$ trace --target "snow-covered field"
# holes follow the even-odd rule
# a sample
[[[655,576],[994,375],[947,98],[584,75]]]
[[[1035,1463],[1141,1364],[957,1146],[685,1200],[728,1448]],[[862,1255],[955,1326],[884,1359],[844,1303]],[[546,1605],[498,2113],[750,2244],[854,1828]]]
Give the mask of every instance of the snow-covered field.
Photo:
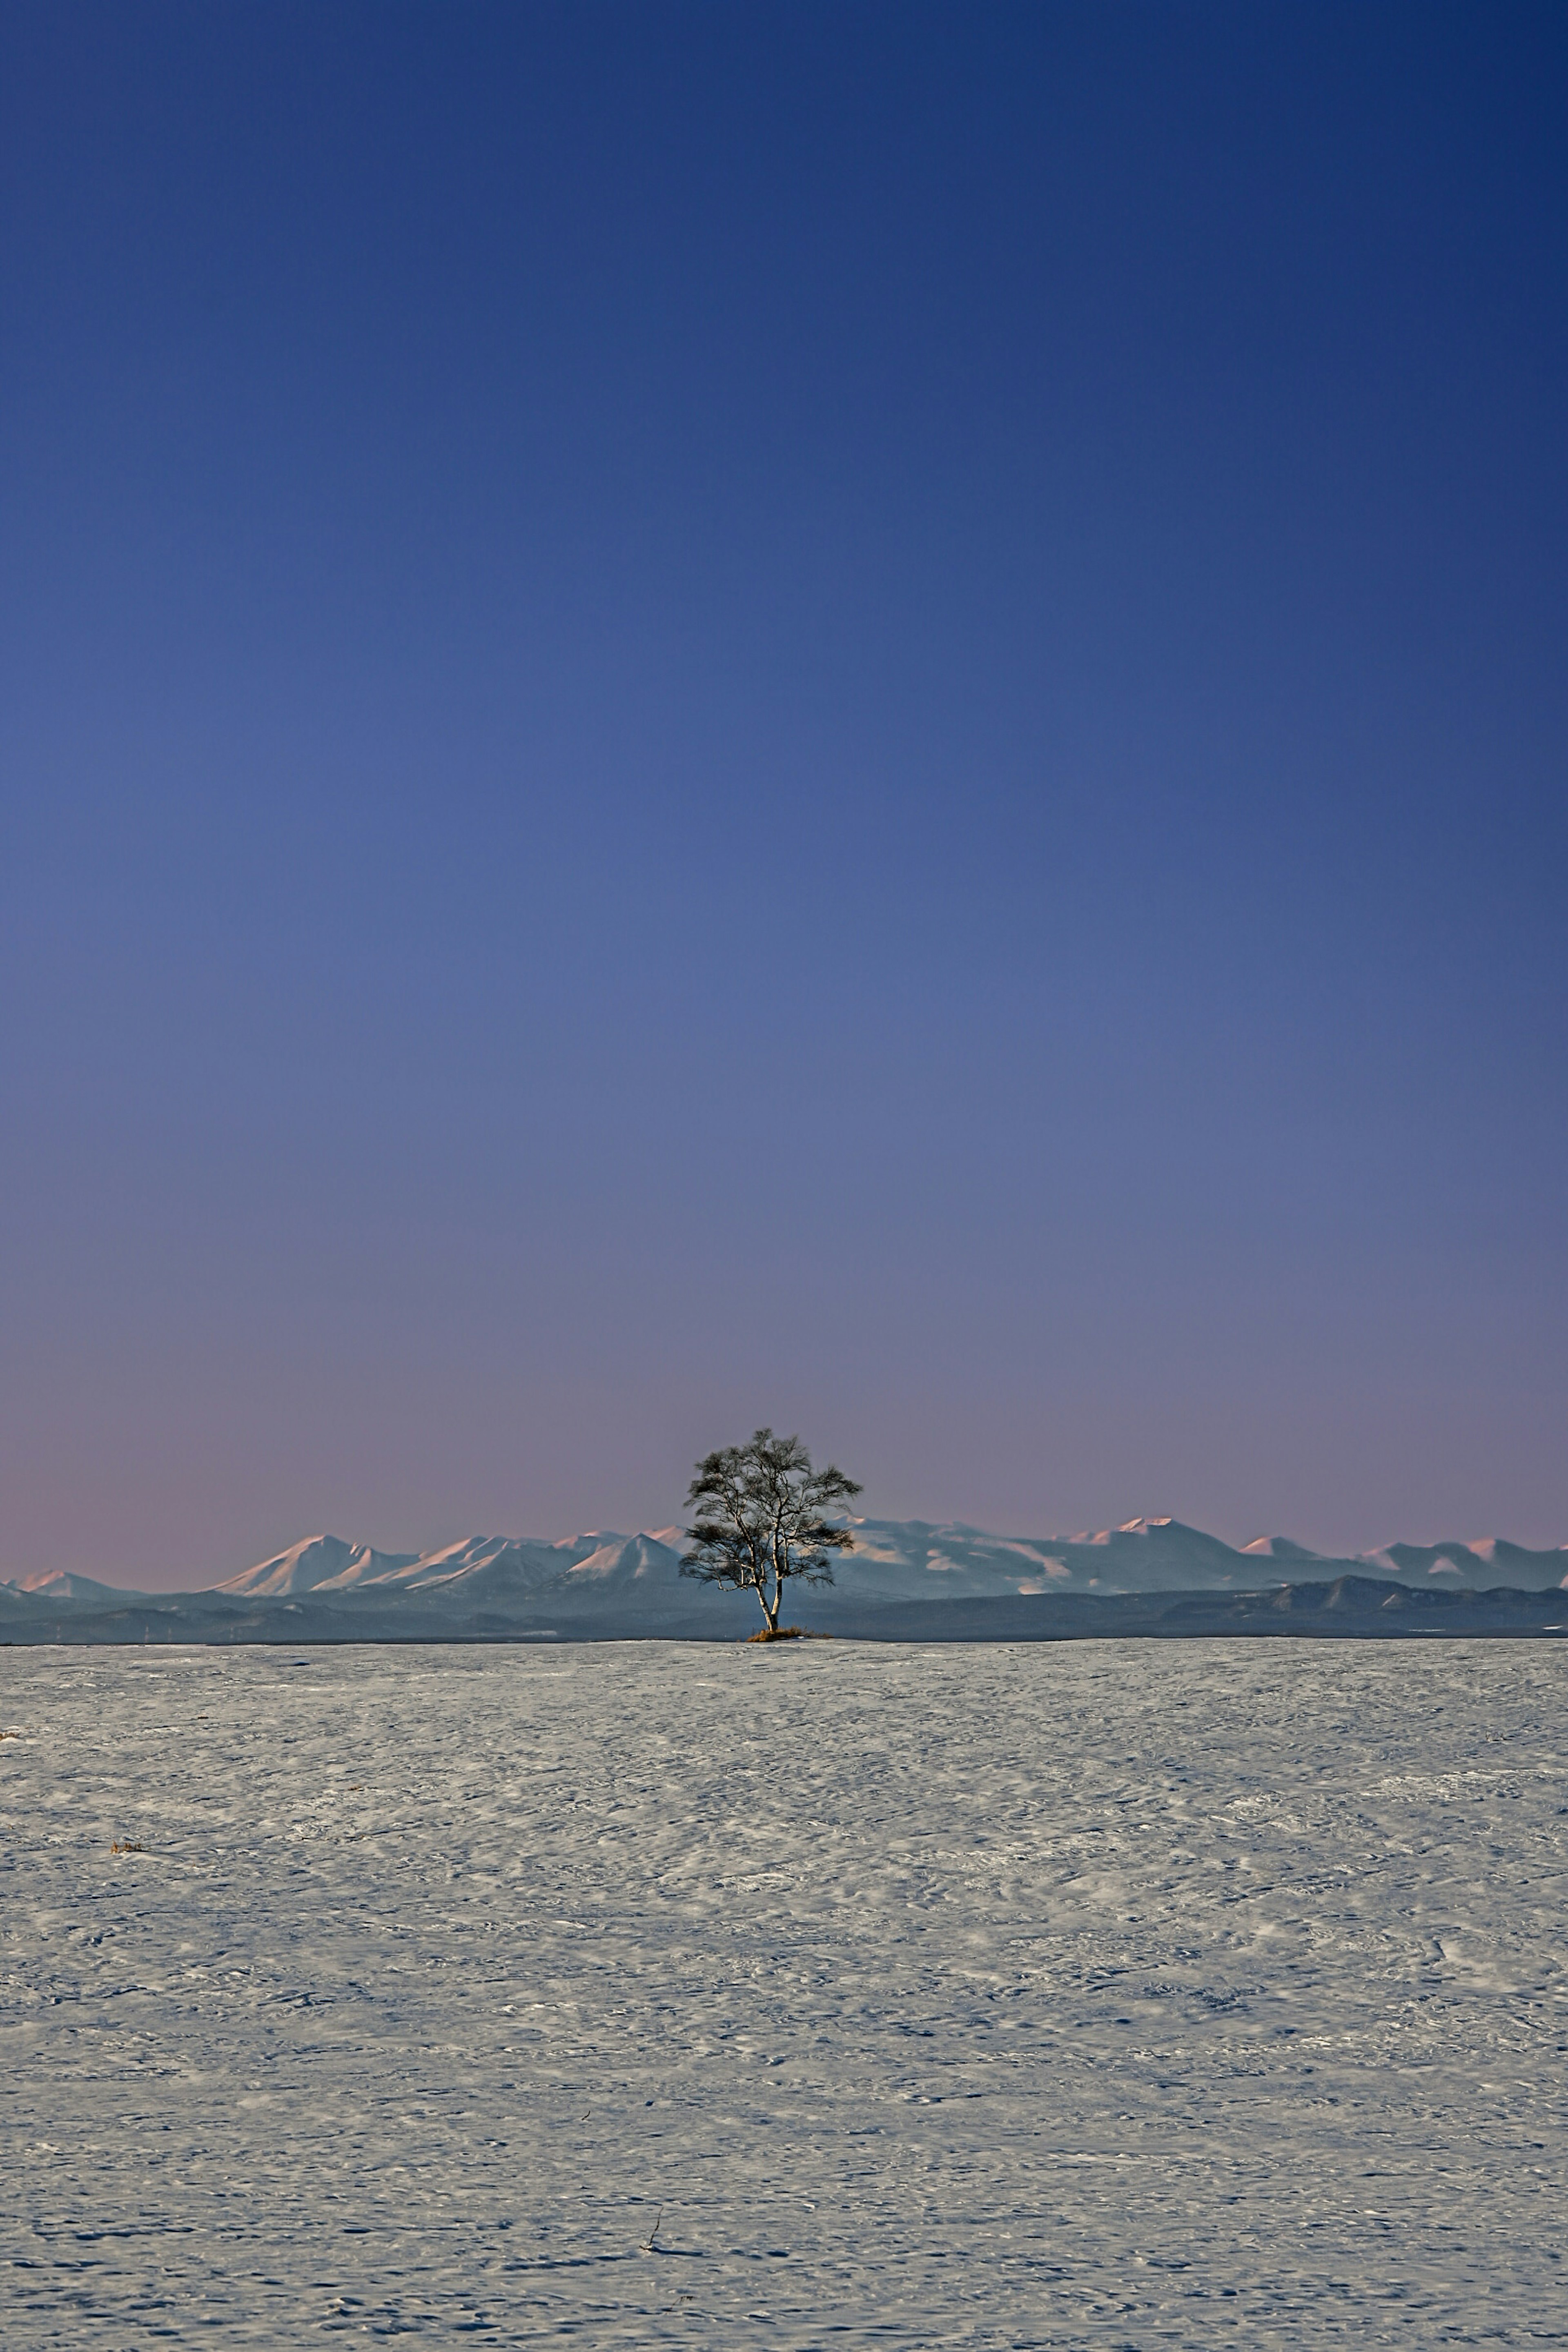
[[[997,1648],[794,1646],[0,1652],[0,2343],[30,2347],[297,2346],[348,2336],[726,2347],[1525,2345],[1568,2343],[1568,1654],[1544,1643],[1103,1643]]]

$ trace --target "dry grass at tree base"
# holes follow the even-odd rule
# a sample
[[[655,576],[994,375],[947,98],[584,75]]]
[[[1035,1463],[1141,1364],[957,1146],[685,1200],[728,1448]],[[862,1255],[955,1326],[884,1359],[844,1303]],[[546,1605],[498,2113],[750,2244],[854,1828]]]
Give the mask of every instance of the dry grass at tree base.
[[[834,1638],[829,1634],[793,1626],[777,1628],[764,1628],[746,1638],[747,1645],[799,1639],[829,1640]]]

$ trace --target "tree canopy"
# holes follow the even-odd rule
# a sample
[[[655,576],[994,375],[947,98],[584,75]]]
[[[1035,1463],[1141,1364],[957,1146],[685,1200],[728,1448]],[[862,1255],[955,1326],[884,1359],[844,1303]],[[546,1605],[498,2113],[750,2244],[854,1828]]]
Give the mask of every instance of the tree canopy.
[[[776,1633],[784,1584],[793,1577],[812,1585],[832,1585],[832,1554],[854,1549],[850,1530],[825,1517],[824,1512],[858,1496],[862,1487],[834,1465],[814,1471],[809,1454],[797,1436],[779,1437],[763,1426],[747,1443],[718,1449],[698,1464],[686,1500],[695,1507],[695,1523],[685,1531],[691,1547],[681,1559],[681,1574],[756,1592],[770,1633]]]

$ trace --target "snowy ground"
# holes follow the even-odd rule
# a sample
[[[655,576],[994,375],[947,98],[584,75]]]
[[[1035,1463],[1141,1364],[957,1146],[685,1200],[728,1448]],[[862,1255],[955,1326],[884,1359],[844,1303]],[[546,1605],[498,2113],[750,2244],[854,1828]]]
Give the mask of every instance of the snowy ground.
[[[735,1650],[649,1644],[544,1650],[0,1651],[0,2343],[34,2347],[300,2346],[336,2336],[588,2345],[1089,2347],[1567,2344],[1568,1654],[1539,1643],[1372,1645],[1289,1643]]]

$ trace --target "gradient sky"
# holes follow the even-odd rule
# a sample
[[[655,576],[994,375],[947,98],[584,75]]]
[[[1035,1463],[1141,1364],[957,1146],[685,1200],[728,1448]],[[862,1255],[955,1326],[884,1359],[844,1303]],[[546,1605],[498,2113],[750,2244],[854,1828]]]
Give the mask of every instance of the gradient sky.
[[[1276,1528],[1328,1548],[1486,1532],[1568,1540],[1568,16],[1560,6],[888,5],[0,5],[0,1575],[58,1567],[162,1584],[208,1580],[317,1528],[404,1549],[467,1533],[657,1525],[677,1515],[693,1456],[769,1420],[862,1477],[866,1509],[1052,1533],[1168,1511],[1238,1539]]]

